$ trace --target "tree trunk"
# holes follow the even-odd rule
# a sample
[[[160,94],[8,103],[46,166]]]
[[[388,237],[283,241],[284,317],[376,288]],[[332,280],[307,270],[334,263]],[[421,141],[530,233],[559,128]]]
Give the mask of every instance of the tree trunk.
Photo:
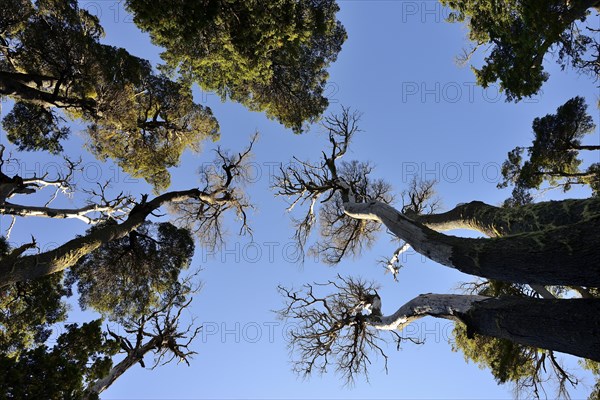
[[[24,217],[41,217],[61,219],[73,218],[81,220],[89,225],[96,221],[91,217],[87,216],[88,214],[111,211],[116,211],[116,207],[106,206],[101,206],[94,204],[75,209],[64,209],[36,206],[11,204],[7,202],[3,202],[0,196],[0,214]]]
[[[477,303],[464,315],[458,317],[467,325],[467,332],[471,331],[483,335],[505,339],[524,345],[558,351],[600,362],[600,299],[536,299],[513,297],[500,297]]]
[[[462,204],[445,213],[424,215],[407,215],[416,221],[436,231],[443,231],[455,229],[464,229],[475,230],[491,237],[496,237],[528,232],[539,231],[553,227],[573,224],[584,220],[594,215],[600,215],[600,197],[594,197],[586,199],[572,199],[560,201],[553,201],[529,204],[517,207],[497,207],[478,201]]]
[[[372,319],[370,323],[375,329],[386,330],[402,329],[405,325],[417,319],[427,316],[449,319],[462,322],[466,325],[468,334],[476,333],[482,335],[505,339],[524,345],[562,352],[600,362],[600,299],[537,299],[522,297],[506,297],[492,298],[483,296],[427,294],[418,296],[401,307],[392,315]]]
[[[112,368],[106,376],[94,382],[88,387],[86,391],[89,394],[84,398],[89,398],[90,395],[98,395],[108,388],[122,375],[131,367],[142,360],[146,354],[156,348],[159,343],[159,337],[154,337],[149,342],[137,349],[132,350],[124,359]]]
[[[7,257],[0,260],[0,288],[17,282],[34,279],[64,270],[72,266],[85,255],[97,249],[102,245],[111,241],[122,238],[140,226],[151,213],[166,203],[182,201],[194,198],[210,203],[214,203],[218,201],[227,201],[227,193],[223,194],[223,199],[215,199],[214,195],[204,193],[197,189],[192,189],[185,191],[169,192],[159,196],[152,200],[134,207],[125,221],[117,225],[107,225],[87,235],[76,238],[52,250],[39,254],[15,258]]]
[[[29,102],[47,108],[57,107],[62,108],[79,108],[94,114],[96,106],[96,101],[90,98],[72,98],[56,95],[52,93],[29,86],[28,84],[48,81],[52,78],[36,75],[12,73],[4,71],[0,71],[0,94],[11,97],[15,100]]]
[[[485,239],[462,238],[442,234],[412,220],[383,202],[355,203],[346,202],[344,206],[346,214],[353,218],[380,221],[395,235],[408,243],[419,253],[434,261],[465,273],[485,278],[517,283],[549,285],[570,285],[600,287],[600,236],[598,232],[600,225],[600,214],[585,219],[581,222],[549,229],[497,238]]]

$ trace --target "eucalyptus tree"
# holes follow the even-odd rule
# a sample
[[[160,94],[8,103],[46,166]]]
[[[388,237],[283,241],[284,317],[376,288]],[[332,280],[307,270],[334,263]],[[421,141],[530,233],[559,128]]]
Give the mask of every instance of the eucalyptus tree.
[[[448,20],[452,22],[464,22],[469,30],[469,38],[473,45],[472,49],[465,52],[465,62],[480,48],[485,49],[485,60],[481,68],[473,67],[478,83],[485,87],[498,81],[508,100],[518,100],[538,93],[543,84],[549,77],[543,66],[544,57],[549,54],[553,54],[562,68],[572,67],[577,70],[592,75],[596,80],[600,71],[600,44],[597,39],[598,26],[593,24],[591,16],[596,15],[600,10],[600,3],[596,0],[569,1],[559,0],[544,1],[540,0],[508,1],[441,0],[441,3],[451,9]]]

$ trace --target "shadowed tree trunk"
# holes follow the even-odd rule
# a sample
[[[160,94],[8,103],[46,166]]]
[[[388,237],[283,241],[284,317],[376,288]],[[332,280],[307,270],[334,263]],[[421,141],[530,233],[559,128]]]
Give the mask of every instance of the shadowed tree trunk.
[[[597,233],[600,226],[600,215],[593,216],[575,224],[498,238],[484,239],[461,238],[442,234],[414,221],[387,204],[376,202],[358,203],[344,202],[345,213],[353,218],[381,222],[395,235],[409,244],[419,253],[443,265],[451,267],[465,273],[490,279],[526,284],[600,286],[600,237]]]
[[[503,236],[519,233],[538,231],[554,227],[568,225],[583,221],[591,216],[600,214],[600,198],[594,197],[586,199],[571,199],[560,201],[553,201],[529,204],[517,207],[497,207],[478,201],[474,201],[459,205],[447,212],[436,214],[417,215],[407,214],[412,219],[436,231],[443,231],[455,229],[466,229],[478,231],[490,237]]]
[[[192,199],[197,199],[209,204],[224,203],[232,200],[229,193],[219,191],[211,193],[206,193],[197,189],[169,192],[159,196],[148,202],[143,203],[135,207],[130,213],[125,221],[117,225],[107,225],[87,235],[73,239],[55,249],[39,254],[16,257],[7,256],[0,261],[0,288],[17,282],[34,279],[64,270],[72,266],[82,257],[97,249],[102,245],[111,241],[122,238],[140,226],[151,213],[167,203],[174,203]]]
[[[492,298],[481,296],[428,294],[418,296],[401,307],[393,315],[376,318],[370,323],[375,329],[386,330],[401,329],[404,325],[422,317],[429,316],[460,321],[466,325],[468,334],[477,334],[509,340],[513,342],[529,346],[562,352],[593,360],[600,361],[600,299],[538,299],[515,297],[506,297]]]

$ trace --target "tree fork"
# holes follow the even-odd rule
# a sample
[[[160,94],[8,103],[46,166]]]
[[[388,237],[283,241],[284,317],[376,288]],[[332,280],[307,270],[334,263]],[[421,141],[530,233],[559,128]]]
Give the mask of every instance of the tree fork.
[[[384,224],[394,235],[410,244],[416,251],[434,261],[465,273],[485,278],[517,283],[549,285],[570,285],[600,287],[600,237],[597,233],[600,226],[600,215],[596,215],[574,224],[546,230],[489,239],[479,239],[463,238],[442,234],[412,220],[397,210],[385,203],[374,201],[369,203],[344,203],[344,209],[347,215],[353,218],[378,221]]]

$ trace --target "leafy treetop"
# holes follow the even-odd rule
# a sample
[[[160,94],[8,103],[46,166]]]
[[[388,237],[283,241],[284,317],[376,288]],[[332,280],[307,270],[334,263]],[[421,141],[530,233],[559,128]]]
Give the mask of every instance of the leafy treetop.
[[[544,70],[543,64],[544,56],[550,52],[556,54],[558,63],[564,68],[570,65],[575,68],[597,76],[600,72],[598,60],[600,44],[594,38],[594,28],[581,27],[590,13],[589,8],[600,9],[600,2],[596,0],[571,1],[553,0],[500,1],[496,0],[479,1],[475,0],[441,0],[442,4],[453,9],[448,18],[449,22],[466,22],[469,29],[469,39],[475,43],[474,51],[481,46],[491,46],[482,68],[474,68],[478,83],[485,87],[497,81],[505,92],[508,100],[518,100],[536,94],[549,76]],[[466,55],[466,59],[470,57],[471,53]]]
[[[313,122],[329,104],[323,93],[328,75],[326,69],[336,58],[346,37],[345,29],[335,17],[339,8],[334,0],[279,0],[275,1],[207,0],[188,0],[172,3],[143,0],[127,0],[127,8],[134,16],[134,22],[143,30],[149,32],[153,42],[166,49],[162,54],[168,71],[178,71],[185,79],[197,81],[202,89],[215,92],[224,99],[228,98],[256,111],[264,111],[268,117],[276,119],[286,126],[300,132],[305,121]]]

